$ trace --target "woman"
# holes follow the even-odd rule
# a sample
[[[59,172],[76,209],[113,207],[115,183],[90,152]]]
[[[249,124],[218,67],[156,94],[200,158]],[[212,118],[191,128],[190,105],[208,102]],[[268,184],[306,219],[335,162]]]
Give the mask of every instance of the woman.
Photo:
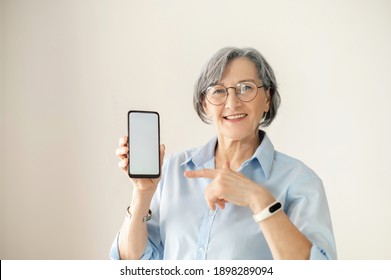
[[[170,156],[164,161],[161,179],[131,179],[134,189],[128,216],[114,242],[110,255],[112,259],[336,259],[336,250],[328,206],[322,182],[318,176],[301,162],[276,151],[267,135],[258,127],[269,125],[275,118],[280,101],[273,70],[259,52],[254,49],[224,48],[216,53],[205,66],[195,86],[194,106],[202,121],[214,123],[217,136],[204,146]],[[121,159],[119,166],[127,173],[128,157],[127,137],[120,139],[120,146],[116,152]],[[164,148],[162,144],[160,157],[164,158]]]

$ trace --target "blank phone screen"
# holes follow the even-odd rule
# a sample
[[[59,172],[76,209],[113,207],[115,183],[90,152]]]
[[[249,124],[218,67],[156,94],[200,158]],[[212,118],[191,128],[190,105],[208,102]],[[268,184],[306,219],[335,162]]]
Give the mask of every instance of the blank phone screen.
[[[129,153],[129,176],[137,178],[137,177],[141,178],[145,177],[150,178],[155,178],[160,176],[159,144],[159,116],[157,112],[151,112],[131,111],[128,113]]]

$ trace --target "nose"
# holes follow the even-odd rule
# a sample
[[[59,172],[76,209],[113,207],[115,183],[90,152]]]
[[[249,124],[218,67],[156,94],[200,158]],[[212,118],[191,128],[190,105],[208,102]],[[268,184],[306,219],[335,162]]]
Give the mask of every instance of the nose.
[[[225,103],[225,108],[233,109],[237,107],[240,102],[236,95],[236,88],[232,87],[228,87],[230,88],[227,88],[228,94],[227,99]]]

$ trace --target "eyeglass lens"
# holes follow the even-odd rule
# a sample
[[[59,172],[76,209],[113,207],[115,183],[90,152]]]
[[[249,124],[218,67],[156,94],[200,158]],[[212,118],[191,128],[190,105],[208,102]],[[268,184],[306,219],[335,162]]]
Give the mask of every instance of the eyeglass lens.
[[[235,92],[238,99],[244,102],[248,102],[253,100],[257,93],[258,87],[255,83],[248,81],[238,83],[235,89]],[[220,105],[224,103],[228,97],[228,89],[235,87],[226,88],[225,86],[217,84],[213,86],[208,87],[206,92],[206,96],[209,102],[215,105]]]

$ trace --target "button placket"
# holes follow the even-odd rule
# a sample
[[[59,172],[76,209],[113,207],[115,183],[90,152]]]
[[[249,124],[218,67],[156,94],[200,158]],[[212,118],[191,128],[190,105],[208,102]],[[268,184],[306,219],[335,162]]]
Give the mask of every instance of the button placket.
[[[217,212],[217,211],[218,210],[214,211],[209,210],[205,212],[204,218],[200,229],[199,236],[197,243],[197,249],[195,258],[201,260],[205,260],[207,256],[207,253],[210,235],[213,224],[213,222]]]

